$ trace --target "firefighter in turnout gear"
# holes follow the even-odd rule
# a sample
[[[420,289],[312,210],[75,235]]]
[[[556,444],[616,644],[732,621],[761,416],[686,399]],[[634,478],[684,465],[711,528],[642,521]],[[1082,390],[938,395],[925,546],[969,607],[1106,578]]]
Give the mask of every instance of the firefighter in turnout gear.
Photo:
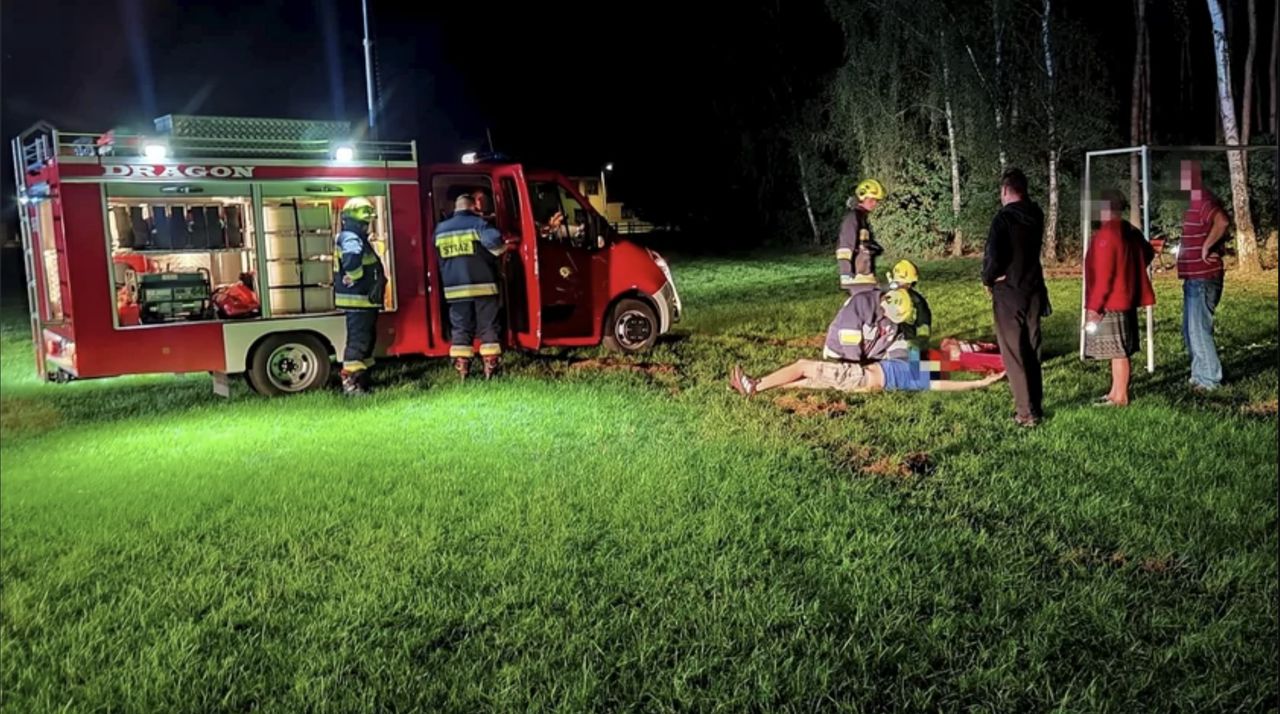
[[[884,293],[874,289],[861,289],[848,298],[830,325],[824,347],[824,358],[860,363],[890,359],[905,360],[912,358],[912,350],[902,335],[901,326],[914,318],[911,298],[904,289],[890,290]]]
[[[334,281],[335,306],[345,312],[346,338],[341,375],[343,391],[348,395],[362,395],[370,392],[369,370],[374,362],[375,331],[378,314],[383,306],[387,279],[384,268],[369,239],[369,231],[376,214],[373,202],[361,196],[346,201],[341,211],[341,230],[335,240],[334,261],[335,268]]]
[[[474,352],[473,340],[479,336],[485,379],[492,377],[499,367],[501,351],[499,318],[498,257],[507,249],[501,233],[475,212],[475,201],[471,195],[463,194],[456,199],[454,216],[439,224],[435,231],[434,242],[439,257],[444,297],[449,306],[451,333],[450,355],[454,360],[455,368],[463,379],[467,377]]]
[[[847,200],[848,211],[841,225],[836,253],[841,289],[852,291],[859,285],[876,285],[875,258],[884,250],[876,241],[868,216],[885,196],[885,189],[876,179],[865,179],[857,185],[854,196]]]
[[[911,298],[914,320],[900,325],[904,338],[916,345],[922,352],[927,349],[930,337],[932,316],[930,307],[924,296],[915,289],[919,282],[918,268],[911,261],[901,260],[893,266],[892,271],[887,275],[890,289],[905,289]]]

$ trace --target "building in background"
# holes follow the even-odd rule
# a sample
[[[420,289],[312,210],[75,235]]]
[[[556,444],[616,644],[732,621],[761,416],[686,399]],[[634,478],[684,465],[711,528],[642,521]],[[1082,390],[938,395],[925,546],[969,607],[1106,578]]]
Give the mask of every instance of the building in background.
[[[636,217],[635,212],[618,200],[609,200],[607,177],[602,175],[586,176],[577,175],[569,177],[579,192],[587,199],[594,209],[602,215],[619,234],[640,234],[654,232],[655,226]]]

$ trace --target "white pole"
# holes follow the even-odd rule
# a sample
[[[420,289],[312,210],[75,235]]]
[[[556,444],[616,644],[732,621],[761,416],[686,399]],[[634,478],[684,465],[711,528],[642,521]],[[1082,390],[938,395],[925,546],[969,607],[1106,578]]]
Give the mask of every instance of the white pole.
[[[1082,262],[1081,305],[1079,333],[1079,356],[1081,360],[1085,360],[1086,318],[1086,286],[1087,273],[1085,268],[1088,245],[1090,234],[1090,203],[1091,161],[1095,152],[1087,152],[1081,197],[1082,209],[1081,224]]]
[[[1149,149],[1145,144],[1142,148],[1142,209],[1144,237],[1150,242],[1151,236],[1149,194],[1150,174]],[[1154,336],[1154,321],[1153,306],[1146,306],[1146,313],[1147,369],[1148,373],[1154,373],[1155,367]],[[1152,276],[1153,267],[1148,265],[1148,278]]]
[[[372,58],[372,43],[369,31],[369,21],[368,0],[362,0],[363,28],[364,32],[363,41],[366,81],[368,117],[368,125],[370,138],[377,139],[377,124],[374,76]]]

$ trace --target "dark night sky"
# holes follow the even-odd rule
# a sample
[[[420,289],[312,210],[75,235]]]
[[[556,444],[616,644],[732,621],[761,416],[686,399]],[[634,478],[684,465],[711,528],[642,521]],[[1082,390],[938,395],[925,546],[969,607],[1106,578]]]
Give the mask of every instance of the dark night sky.
[[[498,149],[524,160],[572,171],[592,171],[608,160],[617,164],[616,188],[671,167],[705,161],[723,151],[715,124],[716,111],[754,104],[766,78],[793,67],[809,79],[840,60],[839,32],[828,23],[815,29],[813,20],[824,16],[821,0],[799,0],[745,12],[701,4],[696,15],[682,11],[684,3],[662,0],[602,10],[603,4],[582,2],[520,3],[499,11],[492,5],[373,2],[381,87],[387,106],[383,137],[417,139],[426,160],[453,160],[465,149],[483,149],[486,126],[491,129]],[[3,17],[3,133],[7,140],[40,117],[68,130],[95,131],[126,123],[145,127],[155,115],[183,113],[363,119],[365,101],[359,0],[290,0],[237,4],[151,0],[6,2]],[[796,51],[814,36],[824,38],[825,51]],[[779,15],[791,26],[774,23]]]
[[[788,109],[770,101],[781,85],[803,94],[818,86],[823,73],[841,63],[841,34],[828,18],[823,0],[745,0],[735,3],[695,3],[660,0],[638,3],[593,3],[571,0],[549,3],[396,3],[372,0],[383,97],[387,104],[383,137],[417,139],[425,160],[452,160],[464,150],[484,148],[485,127],[491,128],[498,149],[529,162],[575,172],[594,171],[606,160],[617,163],[611,190],[657,202],[688,202],[704,185],[734,182],[731,166],[740,148],[721,122],[728,116],[744,123],[767,122]],[[68,130],[97,131],[124,124],[146,127],[155,115],[181,113],[363,119],[364,95],[359,0],[281,0],[248,3],[159,0],[4,0],[0,43],[5,208],[13,203],[7,140],[40,117]],[[1175,107],[1177,43],[1170,20],[1156,16],[1153,31],[1157,67],[1173,68],[1157,78],[1157,131],[1177,127],[1178,139],[1213,140],[1212,110],[1206,108],[1198,121],[1173,118],[1192,114]],[[1097,4],[1071,2],[1067,12],[1089,13],[1114,78],[1119,113],[1126,110],[1133,35],[1127,3],[1114,19],[1101,14]],[[1212,91],[1208,28],[1203,26],[1191,46],[1201,101]],[[1270,14],[1263,8],[1259,35],[1265,46]],[[1187,0],[1199,19],[1205,3]],[[1116,116],[1117,123],[1127,132],[1127,116]]]

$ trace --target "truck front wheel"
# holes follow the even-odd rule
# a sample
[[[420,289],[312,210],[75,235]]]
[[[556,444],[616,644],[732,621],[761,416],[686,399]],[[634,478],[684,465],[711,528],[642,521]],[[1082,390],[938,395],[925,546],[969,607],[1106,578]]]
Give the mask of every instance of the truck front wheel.
[[[327,384],[331,369],[329,353],[322,341],[312,334],[296,332],[269,336],[260,343],[252,353],[250,370],[247,374],[248,383],[259,394],[274,396],[297,393],[323,387]]]
[[[639,299],[628,298],[620,301],[613,308],[606,323],[603,340],[604,346],[608,349],[628,354],[645,351],[653,347],[658,337],[659,325],[655,312],[649,304]]]

